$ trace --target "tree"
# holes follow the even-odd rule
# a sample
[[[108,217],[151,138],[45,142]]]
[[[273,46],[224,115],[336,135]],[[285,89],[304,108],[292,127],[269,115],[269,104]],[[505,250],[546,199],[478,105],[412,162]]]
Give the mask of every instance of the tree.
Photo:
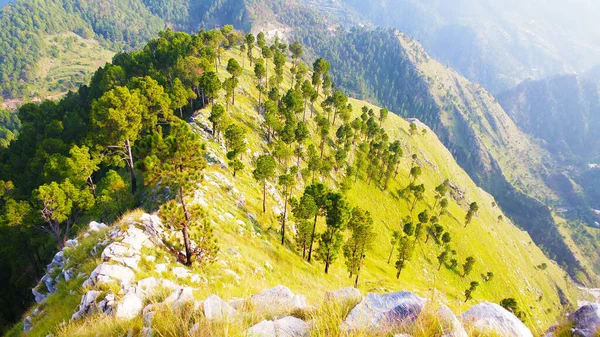
[[[313,227],[310,221],[318,213],[318,207],[312,195],[305,193],[302,196],[297,204],[295,204],[292,211],[297,222],[298,232],[296,238],[297,244],[302,247],[302,257],[306,258],[307,249],[311,242],[311,238],[313,235]]]
[[[433,208],[434,210],[442,198],[443,199],[446,195],[448,191],[449,187],[449,181],[447,178],[443,183],[435,187],[435,193],[436,191],[435,200],[436,198]]]
[[[268,64],[269,59],[273,58],[273,53],[271,49],[269,47],[265,46],[263,47],[262,48],[262,57],[264,58],[265,62],[265,71],[266,83],[265,87],[267,88],[267,91],[269,87]]]
[[[511,312],[516,316],[522,321],[525,319],[526,315],[523,311],[519,310],[518,306],[518,302],[513,298],[504,298],[499,303],[502,307]]]
[[[227,157],[230,161],[234,159],[239,155],[246,151],[247,146],[246,143],[246,129],[238,124],[231,124],[226,128],[224,136],[226,145],[227,153]]]
[[[373,221],[368,211],[364,211],[359,207],[355,207],[352,211],[351,217],[348,223],[348,227],[351,232],[351,236],[346,242],[343,248],[347,269],[350,275],[350,279],[354,275],[356,276],[354,286],[358,287],[359,276],[366,256],[367,251],[371,248],[375,235],[373,229]]]
[[[390,111],[384,108],[382,109],[380,109],[379,119],[380,123],[380,127],[382,127],[382,124],[387,117]]]
[[[416,123],[412,122],[411,122],[409,126],[409,131],[411,136],[412,136],[416,134],[418,130],[417,131],[417,127]]]
[[[266,212],[266,185],[267,181],[275,176],[275,171],[276,165],[275,161],[272,156],[268,155],[262,155],[257,158],[255,165],[255,168],[253,172],[253,177],[258,181],[262,181],[263,185],[263,212]]]
[[[62,181],[67,178],[77,187],[87,185],[95,199],[96,195],[96,186],[92,177],[95,172],[99,170],[100,159],[99,156],[92,156],[89,151],[89,147],[73,145],[69,152],[69,156],[65,157],[58,153],[52,154],[44,166],[44,175],[47,179],[57,181]]]
[[[254,69],[255,76],[257,77],[257,83],[258,81],[257,87],[259,91],[258,111],[260,112],[262,97],[263,88],[262,81],[265,76],[266,70],[265,65],[261,62],[256,62]],[[258,60],[262,62],[262,59]]]
[[[33,192],[33,198],[36,210],[40,212],[41,217],[45,224],[40,228],[47,233],[53,235],[59,248],[62,249],[67,239],[72,226],[79,218],[82,213],[92,208],[94,204],[94,198],[88,189],[80,190],[73,185],[67,177],[64,182],[60,183],[54,182],[43,185]]]
[[[465,291],[465,302],[469,301],[468,300],[472,299],[472,293],[476,290],[479,285],[480,284],[476,281],[472,281],[470,284],[470,287],[466,290]]]
[[[90,118],[97,144],[103,149],[108,149],[112,154],[111,158],[113,164],[120,165],[124,160],[129,171],[131,178],[131,193],[135,194],[137,186],[132,152],[132,148],[142,129],[142,118],[144,110],[141,104],[140,95],[136,92],[130,92],[126,87],[117,87],[107,92],[100,98],[92,103],[91,115]]]
[[[279,176],[278,184],[281,188],[282,194],[284,197],[284,211],[282,217],[281,231],[282,237],[281,241],[282,245],[285,243],[285,231],[286,227],[287,211],[288,201],[291,194],[291,190],[296,183],[294,176],[295,175],[292,171],[291,173],[285,174]]]
[[[305,188],[304,194],[310,195],[315,203],[317,210],[314,214],[313,229],[312,227],[308,256],[307,261],[311,262],[312,253],[314,240],[315,239],[318,216],[323,216],[326,209],[328,199],[329,189],[325,185],[321,183],[313,184]]]
[[[172,191],[176,191],[177,201],[170,201],[161,207],[160,214],[165,222],[182,231],[185,251],[185,265],[191,265],[194,257],[201,262],[213,262],[218,250],[215,244],[209,222],[205,221],[205,217],[199,205],[189,207],[185,198],[192,192],[195,185],[202,177],[202,172],[206,165],[203,155],[203,145],[198,134],[193,131],[188,124],[183,121],[171,123],[169,134],[165,137],[161,132],[157,132],[145,138],[142,146],[144,157],[142,168],[145,174],[144,183],[149,184],[155,184],[159,182],[169,187]],[[190,236],[190,229],[193,225],[200,228],[200,236],[196,243],[196,248],[192,247]]]
[[[173,115],[171,108],[171,101],[169,95],[165,92],[163,87],[155,80],[148,76],[143,77],[135,77],[129,82],[128,87],[131,91],[136,91],[139,93],[140,103],[144,108],[142,118],[143,130],[148,131],[155,127],[157,123],[167,123],[172,119]]]
[[[441,252],[441,254],[437,256],[438,262],[439,262],[438,271],[439,271],[444,263],[447,263],[447,261],[449,257],[449,252],[446,248],[445,250]]]
[[[425,192],[425,188],[423,184],[417,185],[413,185],[412,183],[409,187],[413,195],[413,201],[411,205],[411,210],[410,208],[411,214],[416,205],[417,201],[423,200]]]
[[[247,33],[245,36],[245,40],[248,58],[250,63],[250,66],[252,66],[253,60],[253,56],[252,52],[254,47],[255,37],[251,33]]]
[[[220,140],[220,134],[222,129],[226,123],[227,117],[225,110],[223,106],[219,104],[213,104],[210,115],[208,119],[212,124],[212,135],[218,140]]]
[[[332,192],[328,193],[325,207],[326,209],[326,223],[327,227],[324,233],[321,234],[319,242],[318,253],[320,259],[325,262],[325,273],[328,273],[329,267],[335,260],[343,239],[342,232],[345,228],[351,216],[351,208],[349,204],[341,193]]]
[[[231,93],[232,99],[232,105],[235,105],[235,90],[239,82],[238,78],[242,73],[242,68],[239,64],[235,59],[231,58],[228,62],[227,67],[227,71],[231,76],[231,77],[227,83],[227,85],[230,89],[232,94]],[[224,85],[225,87],[225,82]]]
[[[411,180],[411,184],[413,184],[416,180],[422,173],[422,171],[421,167],[417,166],[413,166],[410,171]]]
[[[468,256],[470,257],[467,257],[465,262],[463,265],[463,273],[462,277],[464,278],[465,276],[469,275],[472,270],[474,265],[476,261],[474,257]]]
[[[131,208],[134,204],[134,198],[128,191],[129,187],[120,175],[115,170],[109,170],[103,179],[100,180],[98,184],[98,191],[96,201],[92,213],[99,219],[104,222],[110,222],[115,220],[122,214],[124,210]]]
[[[469,207],[469,209],[465,217],[465,228],[471,222],[473,215],[475,215],[479,208],[479,207],[476,202],[472,202]]]
[[[169,95],[171,103],[170,108],[174,110],[178,108],[180,117],[183,117],[183,107],[190,101],[196,97],[196,93],[192,89],[188,89],[184,86],[179,78],[175,78],[171,87],[167,91]]]
[[[202,74],[199,80],[199,87],[202,93],[203,99],[203,103],[206,104],[204,99],[208,99],[214,105],[214,100],[218,95],[219,90],[222,88],[222,84],[215,72],[206,72]]]
[[[402,271],[406,266],[411,259],[414,251],[415,243],[410,237],[405,235],[401,237],[398,241],[397,251],[398,253],[396,262],[395,267],[397,271],[396,278],[398,279],[400,276]]]

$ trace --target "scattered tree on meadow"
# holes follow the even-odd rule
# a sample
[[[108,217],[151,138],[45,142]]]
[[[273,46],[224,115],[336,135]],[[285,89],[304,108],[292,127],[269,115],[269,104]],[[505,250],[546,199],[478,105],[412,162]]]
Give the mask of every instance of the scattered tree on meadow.
[[[467,227],[470,222],[471,222],[472,218],[476,213],[478,211],[479,207],[476,202],[472,202],[469,207],[469,209],[465,217],[465,226],[463,227]]]
[[[476,261],[474,257],[470,256],[468,257],[467,257],[465,262],[463,265],[463,272],[462,276],[463,278],[468,275],[469,275],[472,270],[474,265]]]
[[[325,262],[325,273],[328,273],[330,265],[335,261],[343,239],[342,232],[346,227],[351,215],[351,209],[349,204],[341,193],[331,192],[327,196],[325,207],[326,211],[326,229],[324,233],[322,233],[319,239],[318,253],[319,259]]]
[[[366,252],[370,249],[375,236],[373,230],[373,221],[368,211],[365,211],[358,207],[355,207],[352,211],[351,217],[348,223],[348,228],[351,232],[350,238],[346,242],[343,249],[346,262],[347,269],[351,278],[354,274],[356,276],[354,286],[358,287],[359,276],[366,256]]]
[[[266,184],[268,180],[272,179],[275,175],[276,163],[272,156],[268,155],[262,155],[257,158],[255,164],[255,168],[253,172],[253,176],[257,181],[261,181],[263,184],[263,212],[266,212]]]
[[[466,302],[471,299],[472,299],[472,295],[479,285],[480,284],[476,281],[472,281],[469,288],[465,290],[464,295],[465,293],[465,302]]]

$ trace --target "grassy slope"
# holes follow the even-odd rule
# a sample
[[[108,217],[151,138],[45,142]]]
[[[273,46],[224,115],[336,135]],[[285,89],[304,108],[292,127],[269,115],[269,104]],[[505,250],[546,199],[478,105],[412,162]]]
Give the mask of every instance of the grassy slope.
[[[562,315],[557,286],[575,301],[575,290],[565,282],[565,273],[548,261],[526,233],[519,230],[506,220],[498,222],[497,218],[501,211],[490,206],[494,199],[473,183],[431,131],[411,137],[407,134],[408,122],[392,113],[384,125],[391,138],[401,140],[405,145],[405,155],[398,178],[386,192],[361,180],[349,191],[348,197],[353,205],[358,205],[370,211],[376,225],[377,236],[373,251],[368,254],[359,289],[363,292],[374,291],[411,290],[423,296],[443,300],[458,314],[479,301],[486,300],[497,302],[505,297],[514,297],[528,314],[526,324],[539,333]],[[324,275],[322,263],[307,264],[288,244],[284,247],[279,244],[278,224],[272,208],[277,205],[273,194],[269,193],[267,214],[262,214],[262,189],[251,176],[250,155],[244,155],[246,169],[234,179],[228,170],[212,164],[206,171],[205,178],[196,194],[196,200],[207,205],[208,216],[212,219],[221,249],[220,261],[204,270],[196,267],[196,271],[207,277],[209,283],[199,289],[196,295],[200,299],[215,293],[226,299],[246,296],[277,284],[287,285],[295,292],[306,295],[311,304],[318,305],[325,291],[353,284],[347,277],[342,257],[335,262],[328,275]],[[421,243],[415,254],[415,258],[403,272],[400,280],[396,280],[393,266],[385,263],[390,250],[389,240],[391,233],[399,224],[400,219],[410,214],[407,201],[397,199],[391,192],[408,185],[409,155],[416,152],[424,171],[419,180],[427,186],[426,200],[415,208],[414,216],[433,202],[432,188],[447,177],[465,192],[466,199],[459,203],[451,201],[449,210],[451,215],[443,217],[441,222],[452,234],[454,246],[462,263],[467,256],[472,255],[478,259],[471,275],[463,279],[455,272],[445,268],[437,271],[437,256],[439,248],[430,241],[428,245]],[[235,121],[248,127],[249,153],[263,152],[266,147],[259,128],[259,119],[255,108],[257,93],[253,75],[247,61],[236,96],[236,106],[230,109]],[[79,293],[71,294],[66,290],[48,299],[47,310],[58,313],[35,323],[35,330],[28,336],[45,336],[49,328],[69,317],[80,297]],[[70,324],[63,332],[65,336],[79,330],[91,334],[116,324],[105,318]],[[477,201],[480,206],[479,214],[465,230],[462,223],[466,212],[465,207],[469,201]],[[480,281],[481,285],[470,302],[462,303],[463,293],[471,280]],[[208,150],[223,158],[225,149],[207,137]],[[153,264],[141,264],[146,266],[136,277],[141,278],[153,275]],[[494,281],[483,283],[479,274],[494,271]],[[351,100],[356,117],[363,105],[373,106],[361,101]],[[198,112],[197,120],[205,120],[209,110],[205,109]],[[537,270],[534,266],[544,262],[549,265],[546,271]],[[245,196],[245,207],[236,206],[241,194]],[[225,60],[232,56],[241,61],[238,53],[227,52]],[[286,70],[284,87],[289,87],[289,71]],[[224,79],[226,72],[222,66],[218,74]],[[142,323],[138,319],[129,324],[134,327]],[[249,212],[257,217],[256,223],[250,220]],[[229,253],[238,250],[241,256]],[[269,72],[274,73],[271,62]],[[77,285],[69,284],[69,290]],[[166,254],[154,252],[158,256]],[[536,300],[543,294],[541,301]]]

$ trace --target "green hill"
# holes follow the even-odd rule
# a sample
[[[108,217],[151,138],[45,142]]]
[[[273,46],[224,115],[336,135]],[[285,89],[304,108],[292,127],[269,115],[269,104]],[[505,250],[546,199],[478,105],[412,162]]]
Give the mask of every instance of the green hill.
[[[420,122],[410,122],[392,113],[379,122],[379,107],[353,99],[335,108],[321,102],[331,102],[329,86],[321,87],[311,118],[311,104],[306,108],[291,80],[294,76],[290,58],[276,70],[272,59],[267,61],[270,95],[259,94],[254,68],[249,66],[248,58],[235,44],[222,49],[218,77],[222,81],[230,77],[226,69],[228,59],[235,59],[243,66],[235,93],[235,105],[229,103],[223,90],[218,90],[213,103],[193,112],[190,125],[201,136],[206,158],[210,164],[202,172],[203,179],[194,181],[187,202],[203,206],[205,223],[211,224],[220,251],[217,264],[196,263],[189,270],[208,280],[195,294],[202,298],[214,293],[226,298],[244,296],[277,284],[285,284],[295,291],[307,294],[309,302],[316,304],[324,291],[351,284],[341,251],[326,275],[322,260],[306,263],[297,244],[300,220],[288,213],[286,241],[281,245],[281,213],[285,206],[282,186],[273,179],[267,185],[266,213],[262,210],[263,184],[252,176],[258,156],[269,153],[277,158],[275,176],[286,174],[287,168],[299,164],[296,185],[290,194],[297,199],[301,197],[305,187],[320,181],[333,191],[342,190],[348,203],[368,211],[373,219],[374,240],[362,267],[359,288],[364,291],[409,290],[424,295],[434,293],[458,313],[471,304],[464,302],[464,292],[475,279],[481,283],[474,296],[475,301],[487,300],[497,302],[508,297],[515,298],[526,313],[525,323],[538,333],[562,317],[562,312],[577,300],[576,291],[562,270],[547,258],[526,233],[515,227],[496,205],[494,198],[476,185],[457,163],[433,131]],[[24,124],[20,137],[3,154],[3,175],[17,184],[5,202],[12,199],[28,200],[27,190],[37,190],[36,182],[21,180],[32,170],[43,166],[45,172],[52,172],[46,164],[53,153],[66,155],[67,147],[50,147],[49,143],[63,139],[71,145],[82,144],[95,146],[94,125],[89,125],[91,98],[107,95],[105,85],[118,68],[108,66],[97,72],[89,88],[84,87],[55,104],[26,105],[18,112]],[[198,74],[196,66],[176,67],[177,58],[198,57],[203,74],[194,82],[211,101],[209,85],[215,59],[210,62],[210,46],[197,41],[207,41],[208,35],[190,37],[184,34],[165,33],[160,39],[151,41],[144,51],[121,55],[113,61],[129,75],[119,80],[121,85],[132,86],[132,76],[145,76],[149,71],[170,94],[173,86],[167,76],[175,72],[182,81]],[[119,169],[105,160],[93,178],[98,181],[97,193],[103,197],[76,222],[81,228],[89,219],[112,220],[115,226],[124,225],[140,216],[139,210],[127,214],[127,207],[138,205],[149,211],[156,210],[169,195],[160,188],[170,181],[154,186],[148,179],[132,200],[128,197],[128,174],[121,168],[120,188],[115,187],[110,169]],[[78,277],[68,282],[45,301],[44,314],[34,319],[34,328],[27,336],[66,335],[112,335],[124,327],[108,315],[59,326],[73,314],[84,289],[79,288],[85,278]],[[386,264],[391,248],[392,231],[402,231],[407,222],[418,223],[418,214],[425,210],[437,216],[441,231],[427,239],[408,231],[405,237],[416,243],[413,256],[397,279],[394,263]],[[236,125],[245,131],[241,153],[235,150],[241,142],[224,142],[210,132],[212,104],[228,105],[227,124]],[[271,137],[264,120],[297,125],[306,117],[309,135],[301,147],[308,150],[312,144],[317,152],[296,159],[293,150],[299,143],[287,140],[286,127],[276,127]],[[69,254],[70,266],[87,274],[100,262],[88,256],[97,239],[92,236]],[[89,134],[71,134],[76,126],[66,125],[63,131],[45,128],[75,105],[80,106],[79,115]],[[138,179],[147,178],[148,162],[142,166],[143,153],[152,149],[158,137],[137,141],[134,150]],[[449,251],[455,250],[456,267],[450,260],[440,265],[437,258],[444,249],[441,232],[450,234]],[[434,190],[448,178],[447,207],[441,208],[440,195]],[[475,258],[474,270],[466,277],[461,277],[463,261],[470,256]],[[397,141],[403,154],[396,169],[389,145]],[[154,275],[154,263],[141,265],[135,279]],[[41,225],[33,214],[26,227],[19,224],[11,229],[26,232]],[[145,251],[148,255],[164,256],[171,266],[177,265],[169,250]],[[19,153],[30,156],[31,161],[20,167],[8,159]],[[191,226],[191,236],[198,242],[209,233]],[[317,233],[324,233],[328,227],[323,216],[318,218]],[[232,171],[234,157],[245,167],[234,175]],[[351,122],[357,131],[344,141],[344,135]],[[129,328],[140,329],[141,318],[127,323]],[[57,178],[45,174],[39,184],[47,184]],[[19,335],[23,325],[17,325],[9,335]],[[343,230],[340,239],[346,242],[351,231]],[[322,132],[328,120],[333,121],[328,134]],[[407,188],[422,185],[422,195]],[[474,213],[467,210],[473,202],[480,206]],[[259,100],[269,109],[258,113]],[[176,250],[183,249],[176,239],[171,243]],[[426,221],[423,228],[434,230],[434,224]],[[313,77],[307,73],[298,77],[303,81]],[[80,185],[81,193],[88,190],[84,180]],[[413,167],[419,167],[422,174],[410,173]],[[37,150],[32,152],[25,144],[32,144]],[[488,272],[493,273],[493,279],[486,282]],[[344,102],[343,94],[337,93],[336,98]],[[120,220],[114,220],[120,212],[125,212]],[[253,58],[261,58],[254,48]],[[42,139],[27,139],[38,134]],[[39,205],[32,201],[33,211]],[[179,105],[189,106],[184,99]],[[197,106],[203,99],[191,103]],[[41,126],[46,132],[36,132]]]

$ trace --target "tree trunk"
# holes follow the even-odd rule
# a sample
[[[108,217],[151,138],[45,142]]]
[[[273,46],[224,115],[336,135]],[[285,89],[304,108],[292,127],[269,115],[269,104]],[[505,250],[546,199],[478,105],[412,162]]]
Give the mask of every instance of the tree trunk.
[[[88,179],[88,185],[89,185],[91,190],[95,200],[97,197],[96,187],[93,181],[93,179],[91,175],[89,175],[87,181]]]
[[[355,280],[354,287],[357,288],[358,286],[359,277],[359,273],[357,272]]]
[[[235,88],[233,89],[232,98],[232,106],[235,106]]]
[[[263,213],[266,213],[266,180],[267,179],[263,180]]]
[[[387,263],[389,264],[391,260],[395,246],[396,245],[393,245],[388,258]]]
[[[396,278],[399,279],[402,269],[403,268],[399,268],[396,275]]]
[[[315,214],[314,222],[312,231],[311,235],[311,239],[309,249],[308,258],[307,260],[310,264],[312,254],[313,244],[316,232],[316,229],[318,214]],[[313,181],[314,179],[314,173],[313,175]]]
[[[284,210],[282,222],[282,237],[281,244],[284,245],[285,241],[285,236],[286,220],[287,210],[288,194],[287,192],[284,201]]]
[[[192,257],[191,250],[191,245],[189,237],[188,229],[188,225],[190,221],[190,215],[188,212],[184,198],[183,188],[181,185],[179,188],[179,195],[183,210],[184,214],[186,220],[182,229],[183,239],[184,237],[184,243],[186,254],[186,261],[185,265],[189,266],[192,264],[191,257]]]
[[[260,115],[261,108],[262,92],[262,82],[263,81],[259,80],[259,87],[258,85],[259,93],[259,97],[258,108],[258,112]]]
[[[133,159],[131,149],[131,144],[129,140],[125,140],[125,146],[126,152],[128,156],[127,163],[128,168],[130,172],[131,180],[131,193],[135,195],[137,188],[137,184],[134,167]]]

